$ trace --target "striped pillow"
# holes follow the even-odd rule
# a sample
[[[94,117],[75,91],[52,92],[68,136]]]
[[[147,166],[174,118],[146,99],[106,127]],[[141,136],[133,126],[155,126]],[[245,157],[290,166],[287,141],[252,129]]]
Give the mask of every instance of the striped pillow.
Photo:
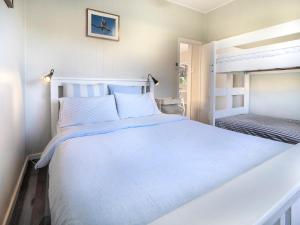
[[[128,94],[142,94],[142,87],[140,86],[133,86],[117,85],[108,85],[108,88],[109,94],[121,93]]]
[[[75,84],[65,83],[67,84],[63,84],[63,97],[99,97],[104,96],[108,94],[107,85],[103,84]]]

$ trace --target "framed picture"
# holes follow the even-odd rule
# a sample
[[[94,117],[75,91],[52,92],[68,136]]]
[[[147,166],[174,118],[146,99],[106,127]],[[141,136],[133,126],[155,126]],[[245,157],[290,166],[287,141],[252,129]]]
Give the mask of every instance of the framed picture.
[[[13,0],[4,0],[6,4],[9,8],[13,8],[14,7]]]
[[[110,40],[119,41],[119,35],[120,17],[117,15],[107,13],[95,10],[89,9],[87,9],[87,29],[86,29],[88,37],[92,37],[106,39]]]

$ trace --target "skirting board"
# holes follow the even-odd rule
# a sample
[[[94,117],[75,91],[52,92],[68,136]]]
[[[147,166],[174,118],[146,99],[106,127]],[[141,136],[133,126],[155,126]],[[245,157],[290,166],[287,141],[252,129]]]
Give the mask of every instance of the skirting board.
[[[18,179],[12,196],[7,210],[2,225],[8,225],[9,221],[10,221],[13,210],[15,206],[19,191],[22,184],[23,180],[28,164],[31,160],[35,160],[40,158],[41,154],[42,153],[36,153],[38,154],[33,154],[29,155],[26,157],[21,171]]]

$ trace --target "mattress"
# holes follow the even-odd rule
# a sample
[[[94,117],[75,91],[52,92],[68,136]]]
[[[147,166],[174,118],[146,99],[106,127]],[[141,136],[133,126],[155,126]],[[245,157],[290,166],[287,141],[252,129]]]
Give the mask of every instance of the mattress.
[[[221,128],[242,133],[261,137],[292,144],[296,144],[300,142],[300,121],[272,117],[253,114],[243,114],[239,115],[222,118],[216,119],[215,125]]]
[[[49,170],[49,199],[51,214],[51,221],[53,225],[96,225],[145,225],[189,202],[209,192],[227,182],[289,149],[291,145],[225,130],[186,119],[180,116],[164,115],[153,116],[65,128],[49,143],[36,167],[40,168],[50,163]]]

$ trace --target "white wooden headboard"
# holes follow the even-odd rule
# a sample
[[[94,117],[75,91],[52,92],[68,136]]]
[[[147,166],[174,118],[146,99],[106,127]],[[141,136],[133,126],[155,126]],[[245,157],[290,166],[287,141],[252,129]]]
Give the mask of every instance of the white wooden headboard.
[[[53,77],[51,81],[51,131],[52,137],[56,135],[57,130],[57,126],[59,111],[59,98],[62,97],[62,88],[63,84],[69,83],[74,84],[96,84],[100,83],[109,84],[113,84],[131,86],[139,86],[143,87],[143,91],[146,92],[148,86],[151,93],[152,92],[154,91],[154,86],[152,82],[149,83],[147,79],[117,79],[95,78],[90,78],[82,77],[78,78],[70,77]]]

